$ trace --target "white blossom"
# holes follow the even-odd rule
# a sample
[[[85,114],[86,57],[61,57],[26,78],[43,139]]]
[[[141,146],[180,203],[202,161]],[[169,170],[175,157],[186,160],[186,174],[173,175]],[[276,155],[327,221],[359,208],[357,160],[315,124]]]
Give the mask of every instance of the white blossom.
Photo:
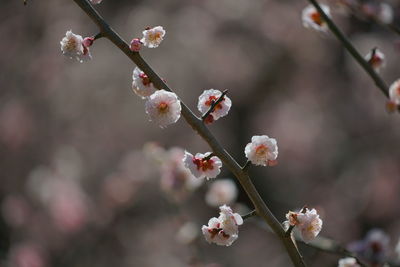
[[[365,57],[365,60],[372,66],[375,71],[379,72],[379,70],[385,66],[385,55],[378,49],[374,49],[374,50],[369,52]]]
[[[382,23],[387,24],[391,24],[393,21],[394,17],[394,13],[393,9],[389,4],[385,3],[380,3],[379,10],[377,17]]]
[[[316,210],[314,209],[309,210],[308,208],[304,208],[301,212],[291,212],[291,211],[286,214],[286,218],[289,220],[284,223],[294,226],[296,230],[297,229],[301,236],[304,242],[308,243],[318,235],[322,228],[322,221],[319,217]]]
[[[149,28],[143,31],[143,37],[140,41],[144,44],[143,45],[149,48],[155,48],[159,46],[162,41],[164,36],[165,36],[166,31],[164,30],[162,26],[155,26],[157,27]]]
[[[360,266],[357,262],[355,258],[349,257],[345,258],[340,259],[338,263],[338,267],[360,267]]]
[[[204,154],[198,153],[194,156],[185,150],[185,154],[183,160],[185,167],[189,169],[194,176],[198,178],[214,178],[220,173],[220,169],[222,166],[222,161],[216,156],[212,156],[208,158],[211,154],[211,151]]]
[[[158,90],[149,97],[145,104],[145,108],[146,112],[149,116],[151,121],[153,121],[159,125],[162,129],[170,124],[174,123],[180,118],[181,112],[181,107],[180,102],[176,94],[172,92],[170,92],[163,90]]]
[[[400,105],[400,79],[398,79],[390,86],[389,91],[389,95],[390,101],[391,101],[396,105]]]
[[[132,85],[132,89],[135,93],[136,94],[144,99],[145,98],[151,95],[155,92],[157,91],[157,90],[152,83],[147,75],[137,67],[135,67],[132,77],[133,80]]]
[[[203,114],[207,112],[210,108],[213,102],[217,100],[222,94],[222,92],[218,90],[212,89],[208,89],[210,90],[205,90],[199,97],[198,106],[198,110]],[[213,118],[213,120],[216,120],[222,117],[227,115],[232,105],[232,103],[229,97],[225,96],[224,96],[223,100],[216,106],[211,114]]]
[[[198,236],[198,225],[192,222],[187,222],[181,226],[178,231],[176,235],[176,240],[182,244],[187,245],[193,242]]]
[[[224,205],[220,207],[220,215],[218,218],[214,217],[209,220],[208,226],[204,225],[202,227],[202,232],[207,242],[211,243],[215,243],[222,246],[230,246],[238,237],[238,226],[243,224],[243,220],[241,216],[237,213],[233,213],[232,209],[225,205]]]
[[[326,32],[328,29],[327,23],[324,20],[322,16],[314,6],[310,4],[305,8],[303,9],[302,14],[302,18],[303,26],[307,28],[311,28],[318,31]],[[327,5],[321,4],[320,5],[320,6],[324,12],[324,13],[330,17],[330,9]]]
[[[211,206],[217,207],[224,204],[229,204],[233,203],[236,199],[238,194],[237,186],[236,185],[232,180],[228,179],[224,179],[222,180],[218,180],[212,183],[205,197],[206,203]]]
[[[81,35],[74,34],[71,30],[70,30],[66,32],[66,36],[62,39],[60,43],[61,47],[61,50],[64,55],[72,59],[75,59],[81,62],[91,59],[91,55],[88,47],[83,46],[83,39]]]
[[[257,165],[268,166],[266,165],[272,166],[276,164],[276,159],[278,155],[278,148],[277,143],[275,138],[269,138],[266,134],[261,136],[253,136],[250,143],[247,144],[245,148],[245,155],[253,164]]]

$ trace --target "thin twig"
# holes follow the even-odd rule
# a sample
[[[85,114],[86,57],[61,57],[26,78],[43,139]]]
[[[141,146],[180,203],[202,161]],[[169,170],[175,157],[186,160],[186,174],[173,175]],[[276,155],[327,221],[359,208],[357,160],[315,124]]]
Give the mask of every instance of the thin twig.
[[[215,155],[219,157],[227,168],[235,175],[248,196],[252,202],[257,212],[276,234],[284,246],[294,266],[302,267],[306,266],[297,248],[291,239],[285,236],[285,232],[281,224],[269,209],[259,194],[247,173],[242,170],[241,167],[225,149],[220,144],[204,124],[202,120],[197,117],[183,102],[181,102],[182,110],[182,115],[190,126],[206,141],[213,151]],[[172,91],[162,78],[157,74],[137,52],[133,52],[129,49],[129,45],[113,30],[90,4],[87,0],[73,0],[92,20],[99,28],[103,35],[107,38],[131,59],[150,79],[157,88],[161,88],[168,91]]]
[[[248,169],[251,164],[251,161],[249,160],[247,160],[245,164],[242,168],[242,171],[246,171],[246,173]]]
[[[212,156],[213,158],[214,154],[215,153],[210,153],[210,154],[202,159],[203,160],[207,160],[211,159]]]
[[[228,90],[224,90],[221,95],[217,100],[213,101],[212,102],[210,107],[208,111],[203,115],[202,116],[202,120],[204,121],[214,110],[221,101],[223,101],[225,96],[228,92]]]
[[[297,241],[315,249],[325,252],[338,255],[345,257],[352,257],[356,259],[358,264],[364,267],[368,266],[360,260],[355,253],[352,252],[348,250],[340,244],[337,242],[331,239],[325,237],[319,236],[319,237],[312,241],[308,243],[306,243],[300,238],[296,238]]]
[[[245,220],[249,218],[257,215],[257,214],[256,210],[254,210],[250,212],[249,213],[242,216],[240,216],[244,219],[242,220]]]
[[[318,11],[322,16],[324,20],[327,24],[329,28],[336,37],[342,44],[346,49],[368,74],[376,85],[387,98],[389,97],[389,91],[387,86],[381,78],[368,63],[359,53],[345,36],[330,18],[322,9],[316,0],[308,0]]]

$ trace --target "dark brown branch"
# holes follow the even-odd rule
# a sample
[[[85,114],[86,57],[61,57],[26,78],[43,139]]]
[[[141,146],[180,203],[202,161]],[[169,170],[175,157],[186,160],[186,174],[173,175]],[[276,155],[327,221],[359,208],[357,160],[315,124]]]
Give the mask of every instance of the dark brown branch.
[[[242,170],[241,167],[225,149],[220,144],[204,124],[202,120],[197,117],[183,102],[181,102],[182,110],[182,115],[190,126],[206,141],[213,151],[215,155],[219,157],[227,168],[235,175],[252,202],[257,212],[276,234],[284,246],[294,266],[302,267],[306,266],[303,259],[292,240],[285,236],[285,232],[280,223],[265,204],[247,173]],[[87,0],[73,0],[92,20],[99,28],[101,33],[113,43],[133,61],[150,79],[157,88],[172,91],[169,87],[142,58],[138,52],[134,52],[129,49],[129,45],[108,25],[95,9],[91,6]]]
[[[242,216],[240,216],[244,219],[242,220],[245,220],[249,218],[257,215],[257,214],[256,210],[254,210],[250,212],[249,213]]]

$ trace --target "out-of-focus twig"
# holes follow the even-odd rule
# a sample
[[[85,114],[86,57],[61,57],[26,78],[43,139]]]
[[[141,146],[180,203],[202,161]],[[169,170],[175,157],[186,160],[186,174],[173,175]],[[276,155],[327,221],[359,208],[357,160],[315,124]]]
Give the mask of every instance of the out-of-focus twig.
[[[367,265],[358,258],[357,255],[348,250],[340,244],[337,242],[331,239],[324,237],[320,236],[309,243],[305,243],[301,238],[296,238],[297,241],[315,249],[325,252],[342,256],[343,257],[352,257],[356,259],[358,264],[361,266],[366,267]]]
[[[368,63],[360,54],[345,36],[330,18],[322,9],[316,0],[308,0],[318,11],[326,22],[329,28],[335,36],[352,56],[360,65],[364,69],[384,95],[388,98],[389,96],[389,90],[387,85]]]
[[[249,176],[225,149],[221,145],[216,139],[205,125],[202,120],[195,115],[183,102],[181,102],[182,110],[182,115],[190,126],[206,141],[213,151],[213,153],[221,159],[227,167],[237,178],[253,204],[258,214],[271,228],[282,242],[294,266],[302,267],[306,266],[297,248],[291,239],[285,236],[285,231],[280,223],[265,204],[251,180]],[[113,43],[133,61],[150,79],[157,88],[172,91],[162,78],[158,75],[154,71],[140,55],[138,52],[134,52],[129,49],[129,45],[117,34],[90,4],[87,0],[73,0],[92,20],[99,28],[101,33]]]

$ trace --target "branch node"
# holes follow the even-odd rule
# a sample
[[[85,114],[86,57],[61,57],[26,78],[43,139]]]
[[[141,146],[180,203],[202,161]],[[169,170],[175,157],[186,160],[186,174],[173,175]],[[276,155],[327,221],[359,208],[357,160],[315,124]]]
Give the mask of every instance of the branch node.
[[[242,219],[245,220],[249,218],[257,215],[257,211],[256,210],[252,210],[252,211],[247,214],[246,214],[240,217],[244,218]]]

